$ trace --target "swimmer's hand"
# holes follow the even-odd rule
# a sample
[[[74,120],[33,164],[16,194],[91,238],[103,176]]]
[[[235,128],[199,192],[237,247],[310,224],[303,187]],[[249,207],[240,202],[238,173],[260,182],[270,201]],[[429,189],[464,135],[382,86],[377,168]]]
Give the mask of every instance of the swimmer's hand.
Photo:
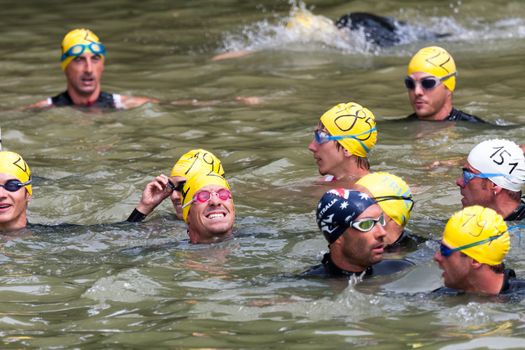
[[[143,192],[139,203],[136,208],[140,212],[146,215],[150,214],[164,199],[171,195],[173,191],[169,185],[169,179],[166,175],[162,174],[153,179],[152,181],[147,184]]]
[[[240,50],[236,51],[231,51],[219,54],[211,58],[212,61],[218,61],[222,60],[238,58],[247,56],[253,53],[255,51],[249,50]]]

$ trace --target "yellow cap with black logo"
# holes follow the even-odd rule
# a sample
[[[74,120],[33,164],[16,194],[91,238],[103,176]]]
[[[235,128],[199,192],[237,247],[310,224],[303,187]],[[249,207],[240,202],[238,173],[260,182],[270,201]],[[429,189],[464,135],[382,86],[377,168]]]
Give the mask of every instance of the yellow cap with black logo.
[[[480,263],[494,266],[501,264],[510,248],[510,237],[507,230],[507,226],[502,216],[492,209],[479,206],[471,206],[457,212],[450,218],[445,227],[443,235],[443,243],[451,248],[456,248],[466,246],[471,246],[461,250],[462,252]]]
[[[14,152],[6,151],[0,151],[0,173],[8,174],[14,177],[23,183],[28,182],[31,178],[31,173],[30,169],[28,165],[20,155]],[[26,185],[27,192],[32,195],[32,185]]]
[[[174,165],[169,176],[180,176],[188,179],[195,174],[200,172],[209,173],[214,172],[221,176],[225,174],[222,164],[219,158],[209,151],[202,149],[193,149],[182,155]]]
[[[196,192],[206,186],[211,185],[217,185],[230,190],[230,187],[228,183],[225,178],[216,173],[208,173],[200,172],[202,173],[197,173],[188,179],[185,184],[182,191],[182,212],[183,220],[187,223],[187,219],[193,198]],[[232,201],[233,204],[233,198]]]
[[[377,133],[375,117],[370,110],[354,102],[340,103],[330,109],[321,116],[320,120],[324,126],[332,136],[345,136],[337,141],[352,154],[361,157],[366,157],[367,155],[375,145],[377,140]]]
[[[357,181],[356,184],[363,186],[369,191],[385,213],[399,225],[404,226],[408,223],[413,205],[412,194],[410,189],[406,182],[398,176],[385,172],[374,172],[366,175]]]
[[[408,75],[418,72],[426,73],[434,76],[438,78],[441,78],[451,74],[457,74],[455,62],[451,55],[443,48],[436,46],[432,46],[430,47],[426,47],[418,51],[411,59],[408,66]],[[455,75],[453,75],[443,81],[443,84],[451,91],[455,91],[456,79]]]

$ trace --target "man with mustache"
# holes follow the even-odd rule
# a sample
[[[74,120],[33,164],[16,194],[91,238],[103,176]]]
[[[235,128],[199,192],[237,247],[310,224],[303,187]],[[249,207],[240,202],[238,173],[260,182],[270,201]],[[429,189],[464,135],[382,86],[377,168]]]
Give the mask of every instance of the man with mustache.
[[[144,97],[125,96],[117,94],[105,92],[101,90],[101,81],[104,69],[106,54],[106,49],[97,36],[90,29],[75,29],[66,34],[62,42],[61,47],[62,52],[61,59],[61,67],[65,74],[67,81],[67,90],[58,95],[36,103],[27,108],[40,108],[70,106],[89,107],[93,107],[107,109],[125,109],[137,107],[149,102],[158,102],[158,100],[150,98]]]
[[[411,59],[409,63],[405,83],[408,93],[409,100],[414,112],[406,118],[410,120],[439,121],[462,121],[486,123],[482,119],[466,113],[454,108],[452,104],[452,96],[456,86],[456,80],[457,72],[455,63],[453,58],[445,49],[435,46],[420,49]]]

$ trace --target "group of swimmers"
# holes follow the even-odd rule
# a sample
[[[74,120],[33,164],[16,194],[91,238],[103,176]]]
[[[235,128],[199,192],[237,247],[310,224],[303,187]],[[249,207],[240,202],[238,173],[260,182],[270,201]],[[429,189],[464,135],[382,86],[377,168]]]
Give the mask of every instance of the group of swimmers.
[[[322,264],[304,272],[304,276],[344,277],[354,275],[365,277],[396,272],[414,264],[406,260],[384,260],[384,252],[416,245],[423,239],[405,231],[414,202],[409,186],[400,177],[384,172],[371,172],[368,157],[377,140],[376,118],[371,111],[356,102],[337,104],[321,116],[308,149],[312,152],[324,184],[331,188],[319,200],[316,217],[319,228],[328,242],[329,252],[324,256]],[[463,209],[452,216],[445,227],[440,249],[434,257],[442,270],[447,293],[472,292],[491,295],[509,293],[525,288],[525,282],[517,279],[513,271],[504,268],[503,261],[510,247],[509,228],[505,221],[523,220],[525,216],[525,203],[521,196],[521,188],[525,181],[525,159],[522,148],[512,141],[496,139],[482,142],[472,149],[463,168],[463,174],[456,182],[462,194]],[[131,222],[141,221],[168,197],[173,203],[177,217],[186,221],[190,243],[212,243],[232,238],[235,218],[235,208],[230,187],[226,179],[221,161],[211,152],[196,148],[184,154],[175,164],[169,176],[160,174],[147,185],[136,208],[127,220]],[[156,101],[145,97],[127,97],[102,92],[100,86],[106,51],[96,35],[88,29],[75,29],[67,34],[62,43],[61,65],[67,79],[67,91],[35,104],[34,108],[57,106],[76,106],[108,108],[129,108]],[[479,118],[455,109],[452,105],[452,94],[455,88],[457,72],[454,60],[446,50],[436,46],[422,48],[410,60],[405,83],[414,112],[410,120],[484,122]],[[31,171],[21,155],[3,150],[0,154],[0,231],[4,233],[24,229],[27,224],[27,205],[32,194]]]

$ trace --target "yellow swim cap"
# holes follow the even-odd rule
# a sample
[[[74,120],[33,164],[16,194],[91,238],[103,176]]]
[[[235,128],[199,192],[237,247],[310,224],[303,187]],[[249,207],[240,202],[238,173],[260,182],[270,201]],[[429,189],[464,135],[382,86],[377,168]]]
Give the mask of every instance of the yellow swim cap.
[[[504,219],[492,209],[479,206],[471,206],[457,212],[449,219],[444,230],[443,237],[443,242],[452,249],[486,240],[486,242],[478,244],[460,251],[479,262],[493,266],[501,264],[503,260],[510,248],[510,237]],[[492,236],[498,238],[489,241]]]
[[[193,176],[188,179],[185,184],[182,191],[182,211],[183,219],[187,224],[187,219],[191,205],[187,205],[193,198],[196,192],[205,186],[210,185],[215,185],[230,189],[228,182],[221,176],[215,173],[205,173],[197,173]]]
[[[433,75],[438,78],[440,78],[453,73],[457,74],[455,62],[451,55],[443,48],[435,46],[426,47],[418,51],[411,59],[408,66],[408,76],[416,72],[421,72]],[[450,91],[455,91],[456,80],[455,76],[451,76],[442,82]]]
[[[20,155],[16,153],[7,151],[0,151],[0,173],[2,173],[10,175],[22,182],[26,182],[31,179],[31,173],[30,169],[28,165]],[[25,186],[29,195],[32,195],[32,186],[30,185]]]
[[[62,52],[61,65],[62,70],[65,70],[67,66],[75,57],[75,55],[65,55],[73,46],[78,45],[89,45],[92,43],[98,44],[96,47],[96,53],[93,48],[89,49],[93,52],[101,55],[103,60],[105,59],[105,50],[104,46],[100,42],[98,36],[94,34],[91,30],[85,29],[74,29],[66,34],[62,42],[61,47]]]
[[[413,205],[412,194],[410,189],[406,182],[398,176],[385,172],[369,173],[355,183],[368,189],[383,211],[399,225],[404,227],[408,223]]]
[[[352,154],[361,157],[366,157],[370,150],[375,146],[377,139],[377,132],[375,118],[371,111],[354,102],[340,103],[333,107],[322,115],[320,120],[332,136],[347,136],[337,141]]]
[[[214,172],[221,176],[225,174],[221,161],[212,153],[203,149],[193,149],[182,155],[172,168],[170,176],[178,176],[185,177],[187,180],[194,175],[201,172],[208,173]]]

